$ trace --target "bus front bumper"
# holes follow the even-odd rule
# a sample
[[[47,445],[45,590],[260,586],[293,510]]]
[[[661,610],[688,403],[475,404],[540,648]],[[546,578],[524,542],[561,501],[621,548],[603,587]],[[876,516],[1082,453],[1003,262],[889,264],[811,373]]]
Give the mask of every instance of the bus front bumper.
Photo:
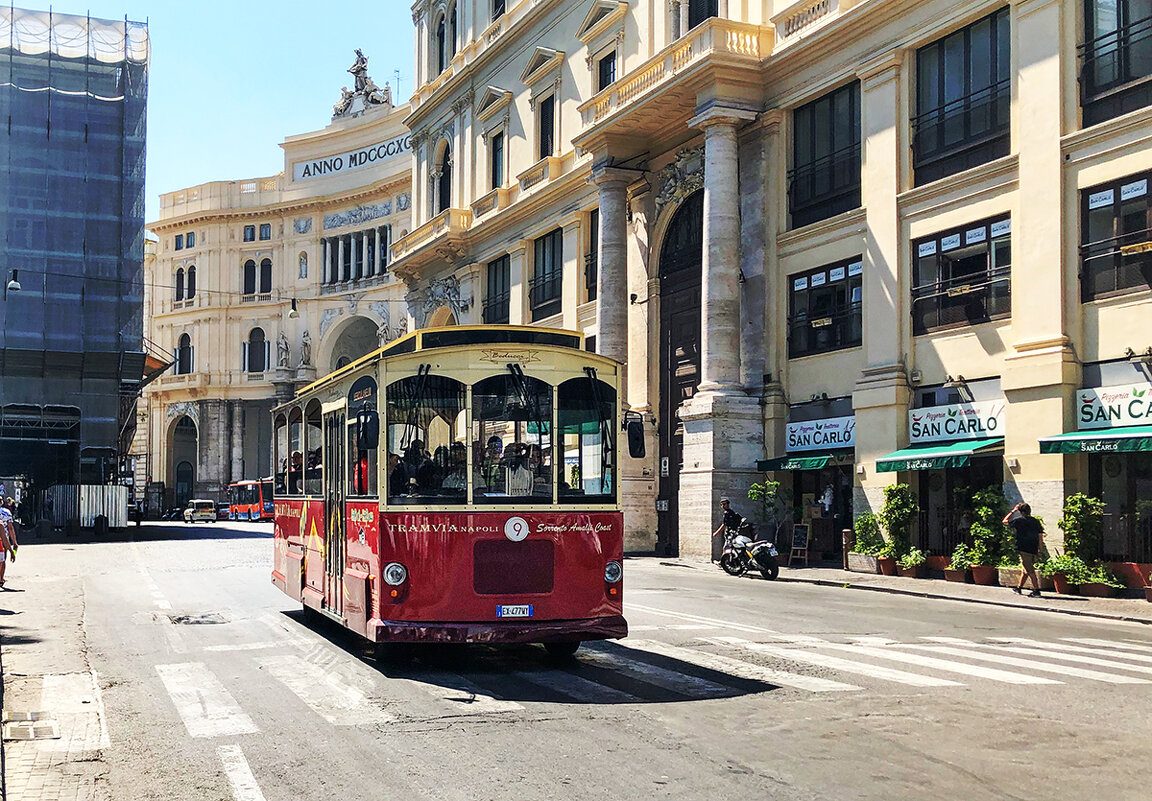
[[[497,644],[571,642],[625,638],[628,633],[628,625],[623,615],[585,619],[537,621],[526,620],[489,622],[415,623],[374,619],[368,623],[368,638],[375,642],[483,643]]]

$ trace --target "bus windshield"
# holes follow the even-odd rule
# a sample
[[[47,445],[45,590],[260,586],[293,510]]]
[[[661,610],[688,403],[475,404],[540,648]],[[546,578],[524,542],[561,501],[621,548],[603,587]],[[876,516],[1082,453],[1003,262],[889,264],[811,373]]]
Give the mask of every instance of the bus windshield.
[[[430,368],[422,368],[420,374],[399,380],[387,387],[388,500],[389,504],[463,504],[467,502],[466,402],[467,392],[465,385],[448,377],[430,375]]]
[[[551,503],[553,478],[551,449],[552,387],[541,380],[524,375],[514,364],[508,373],[487,378],[474,385],[472,393],[474,428],[473,438],[474,460],[478,467],[478,480],[474,481],[473,495],[476,503]]]

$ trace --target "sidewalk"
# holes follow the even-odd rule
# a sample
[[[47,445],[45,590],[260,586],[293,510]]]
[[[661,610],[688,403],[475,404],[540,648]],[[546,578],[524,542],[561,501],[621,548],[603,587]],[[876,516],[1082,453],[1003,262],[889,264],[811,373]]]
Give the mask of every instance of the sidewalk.
[[[826,563],[820,566],[802,567],[782,566],[778,581],[803,583],[847,589],[872,591],[1051,612],[1097,618],[1152,624],[1152,605],[1142,598],[1091,598],[1058,594],[1053,591],[1045,591],[1040,599],[1018,596],[1006,587],[956,583],[938,579],[916,579],[850,572]],[[721,571],[719,566],[705,562],[663,559],[662,564]],[[757,573],[750,578],[763,581]]]

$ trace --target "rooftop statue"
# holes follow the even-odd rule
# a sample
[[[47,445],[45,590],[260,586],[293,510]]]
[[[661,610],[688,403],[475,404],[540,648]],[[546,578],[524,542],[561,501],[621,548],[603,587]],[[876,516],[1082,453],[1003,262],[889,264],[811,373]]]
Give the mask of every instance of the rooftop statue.
[[[333,119],[349,116],[357,116],[370,106],[392,105],[392,96],[390,86],[386,83],[383,89],[376,85],[367,72],[368,59],[360,49],[355,49],[355,61],[347,71],[354,77],[354,85],[351,91],[346,87],[342,87],[340,100],[333,106]]]

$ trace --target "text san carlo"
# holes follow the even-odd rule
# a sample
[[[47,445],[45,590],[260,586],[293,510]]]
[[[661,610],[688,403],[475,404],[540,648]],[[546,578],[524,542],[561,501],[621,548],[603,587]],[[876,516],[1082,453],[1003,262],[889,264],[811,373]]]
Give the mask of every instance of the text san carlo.
[[[1005,429],[1004,420],[1005,404],[1004,400],[996,400],[916,409],[909,412],[910,443],[951,441],[1003,437]]]

